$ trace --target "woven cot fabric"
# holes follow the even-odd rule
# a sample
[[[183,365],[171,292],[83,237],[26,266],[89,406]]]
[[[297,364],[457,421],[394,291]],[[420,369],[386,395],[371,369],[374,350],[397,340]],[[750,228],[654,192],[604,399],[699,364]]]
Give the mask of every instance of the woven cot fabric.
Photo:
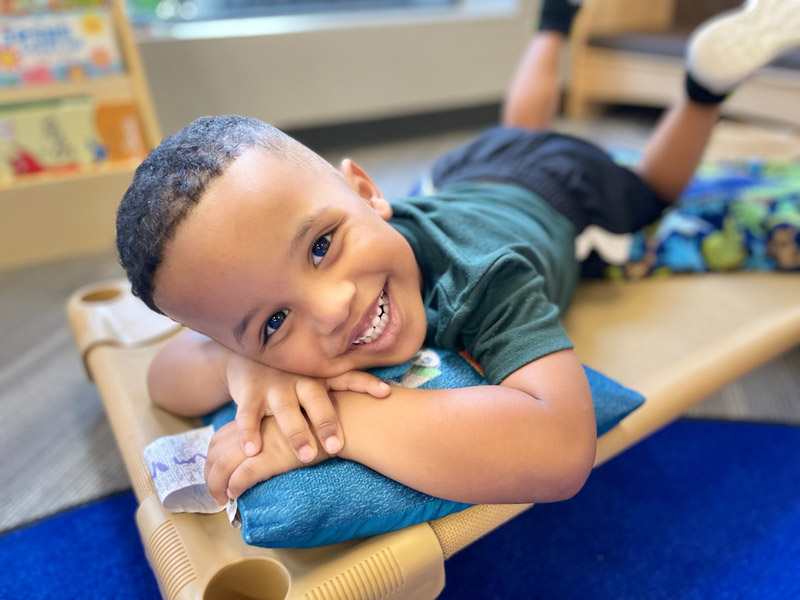
[[[249,544],[274,548],[285,547],[304,548],[336,543],[355,538],[384,533],[445,516],[465,509],[471,505],[433,497],[407,487],[355,462],[334,458],[316,465],[282,474],[255,486],[243,494],[238,501],[244,541]],[[423,349],[410,361],[397,366],[374,369],[372,373],[391,384],[422,389],[441,389],[482,385],[486,383],[477,368],[469,359],[451,351]],[[584,366],[592,392],[599,434],[603,433],[644,402],[644,397]],[[230,403],[205,419],[218,428],[235,418],[235,405]]]

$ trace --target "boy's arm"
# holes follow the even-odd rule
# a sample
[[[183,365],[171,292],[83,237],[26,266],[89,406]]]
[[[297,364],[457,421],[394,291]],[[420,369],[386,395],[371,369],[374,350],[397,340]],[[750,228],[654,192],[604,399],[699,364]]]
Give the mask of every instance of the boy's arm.
[[[205,336],[189,329],[185,329],[162,347],[151,362],[147,375],[147,384],[150,397],[154,404],[173,413],[183,416],[201,416],[207,414],[229,402],[231,398],[226,378],[227,359],[231,351]]]
[[[545,502],[569,498],[581,488],[593,466],[596,441],[596,428],[589,387],[579,362],[571,350],[564,350],[541,358],[512,373],[501,385],[444,390],[427,390],[395,388],[389,398],[376,403],[363,394],[344,392],[335,394],[338,413],[348,441],[340,456],[354,460],[406,485],[435,496],[471,503]],[[216,477],[212,494],[224,497],[225,489],[218,482],[225,481],[234,497],[259,481],[298,466],[286,467],[286,461],[270,463],[268,457],[254,457],[227,471],[233,476]]]
[[[390,477],[429,494],[453,500],[475,503],[545,502],[571,497],[582,487],[593,466],[596,446],[596,425],[589,387],[579,362],[571,350],[564,350],[541,358],[515,371],[498,386],[484,386],[453,390],[430,390],[396,389],[387,401],[370,404],[356,394],[337,394],[340,419],[348,437],[348,446],[340,456],[358,461]]]

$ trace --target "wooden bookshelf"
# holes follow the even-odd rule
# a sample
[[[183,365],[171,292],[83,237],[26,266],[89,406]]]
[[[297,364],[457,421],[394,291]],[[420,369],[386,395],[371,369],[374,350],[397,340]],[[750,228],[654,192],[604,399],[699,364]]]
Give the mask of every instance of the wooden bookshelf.
[[[13,268],[111,249],[114,241],[116,207],[143,156],[131,160],[107,162],[82,168],[21,176],[10,181],[0,181],[0,269]],[[140,57],[122,0],[113,0],[111,4],[112,21],[125,68],[124,73],[97,79],[0,89],[0,105],[74,97],[90,97],[96,104],[123,101],[134,103],[147,148],[153,148],[162,138]]]

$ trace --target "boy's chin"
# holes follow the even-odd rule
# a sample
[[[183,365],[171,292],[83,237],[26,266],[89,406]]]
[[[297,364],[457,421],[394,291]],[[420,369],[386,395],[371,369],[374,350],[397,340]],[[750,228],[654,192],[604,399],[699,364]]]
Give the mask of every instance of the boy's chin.
[[[378,354],[373,355],[367,354],[360,354],[358,358],[359,366],[354,368],[358,370],[367,370],[371,368],[384,367],[389,367],[405,363],[413,358],[423,345],[424,337],[417,343],[412,343],[406,344],[401,348],[394,348],[392,352],[384,355]]]
[[[404,363],[412,359],[422,346],[421,344],[414,349],[408,351],[399,353],[391,358],[381,363],[383,364],[376,366],[392,366]]]
[[[404,363],[411,360],[423,346],[425,337],[423,333],[419,338],[409,342],[405,347],[401,348],[389,358],[380,365],[375,366],[392,366]]]

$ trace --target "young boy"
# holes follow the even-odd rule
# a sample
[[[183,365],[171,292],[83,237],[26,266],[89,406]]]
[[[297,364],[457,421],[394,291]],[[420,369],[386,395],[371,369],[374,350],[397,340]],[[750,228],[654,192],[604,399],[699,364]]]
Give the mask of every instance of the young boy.
[[[146,304],[191,328],[168,343],[152,363],[147,379],[153,402],[179,414],[200,416],[233,399],[238,403],[237,422],[218,430],[209,449],[206,473],[210,491],[219,504],[274,475],[338,455],[362,463],[402,483],[435,496],[472,503],[542,502],[568,498],[579,490],[594,465],[595,425],[589,387],[558,318],[568,305],[578,280],[573,239],[590,223],[618,233],[634,231],[653,221],[680,193],[692,175],[719,114],[719,102],[740,81],[784,48],[800,42],[800,0],[752,0],[740,11],[708,25],[692,38],[685,96],[659,124],[635,172],[618,166],[597,147],[547,131],[559,105],[558,62],[577,8],[566,0],[546,0],[540,29],[521,64],[504,109],[503,124],[439,160],[432,170],[433,194],[389,203],[361,167],[346,159],[338,171],[308,149],[266,124],[241,117],[202,118],[160,144],[139,168],[118,212],[118,249],[134,291]],[[406,361],[424,344],[469,352],[482,366],[490,386],[452,390],[390,389],[362,370]]]

